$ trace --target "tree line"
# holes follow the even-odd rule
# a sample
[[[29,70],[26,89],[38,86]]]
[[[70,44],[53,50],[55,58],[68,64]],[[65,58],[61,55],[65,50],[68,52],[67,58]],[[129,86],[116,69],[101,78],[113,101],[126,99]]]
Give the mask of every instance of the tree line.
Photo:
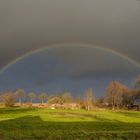
[[[29,92],[28,94],[22,89],[18,89],[14,92],[5,92],[0,94],[0,99],[4,104],[6,106],[10,107],[14,106],[17,101],[18,101],[19,105],[23,103],[23,99],[28,97],[30,103],[32,104],[35,100],[35,99],[39,99],[40,103],[42,104],[46,103],[51,104],[58,104],[62,105],[66,103],[76,103],[81,107],[79,108],[89,110],[95,107],[107,107],[113,109],[129,108],[133,107],[136,100],[139,100],[140,102],[140,76],[136,79],[135,84],[135,85],[133,89],[128,88],[127,86],[118,81],[111,81],[105,90],[104,95],[104,96],[97,99],[95,97],[96,94],[94,92],[92,88],[88,88],[85,92],[83,96],[78,98],[79,97],[75,97],[75,99],[70,92],[63,92],[56,95],[50,96],[48,96],[48,94],[44,92],[40,93],[38,96],[33,92]]]
[[[25,90],[21,89],[18,89],[14,92],[9,91],[7,92],[1,93],[0,98],[1,102],[3,102],[5,106],[11,107],[14,106],[14,105],[17,101],[20,105],[24,102],[23,101],[25,98],[31,100],[28,102],[33,103],[34,101],[34,100],[38,98],[41,102],[42,103],[46,102],[47,98],[47,94],[44,92],[40,93],[38,97],[37,97],[36,93],[32,92],[30,92],[27,94]]]

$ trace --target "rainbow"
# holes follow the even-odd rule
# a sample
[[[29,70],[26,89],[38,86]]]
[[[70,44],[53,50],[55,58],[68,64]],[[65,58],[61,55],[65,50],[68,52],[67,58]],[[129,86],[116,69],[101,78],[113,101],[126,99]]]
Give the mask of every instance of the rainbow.
[[[67,44],[62,44],[48,45],[50,46],[40,48],[27,53],[21,56],[9,63],[1,69],[0,70],[0,74],[2,74],[2,73],[13,65],[17,63],[19,61],[29,56],[34,54],[45,50],[48,49],[60,47],[65,47],[76,46],[85,47],[97,49],[105,52],[110,53],[119,57],[129,62],[139,68],[140,68],[140,63],[139,63],[135,60],[117,51],[104,47],[98,46],[87,44],[71,43]]]

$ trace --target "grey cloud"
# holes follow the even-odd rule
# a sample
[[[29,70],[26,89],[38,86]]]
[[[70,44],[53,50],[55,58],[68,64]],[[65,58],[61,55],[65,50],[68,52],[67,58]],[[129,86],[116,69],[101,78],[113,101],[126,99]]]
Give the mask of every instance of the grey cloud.
[[[62,91],[60,90],[66,89],[71,91],[72,89],[76,94],[76,90],[78,87],[79,92],[84,91],[86,87],[92,86],[100,90],[107,86],[108,82],[113,79],[118,80],[125,82],[129,86],[133,84],[129,83],[139,74],[140,69],[133,64],[117,56],[98,49],[83,47],[69,46],[71,47],[63,47],[46,49],[46,50],[31,55],[13,65],[8,69],[0,75],[0,89],[1,91],[9,89],[15,89],[20,87],[29,90],[33,90],[40,91],[43,89],[57,90]],[[102,91],[99,92],[102,93]]]
[[[68,1],[64,0],[54,1],[56,0],[46,1],[31,0],[29,1],[26,0],[22,1],[15,0],[13,1],[0,1],[0,17],[1,21],[0,28],[0,66],[1,68],[8,63],[20,56],[30,51],[37,49],[41,47],[46,46],[53,44],[66,43],[78,43],[98,45],[104,46],[115,50],[125,54],[139,62],[140,60],[140,54],[139,56],[140,48],[140,2],[136,0],[115,0],[117,1],[107,0],[104,1],[100,0],[74,0]]]
[[[57,64],[56,69],[59,68],[62,75],[66,73],[71,76],[73,77],[77,77],[78,76],[79,78],[85,76],[92,77],[107,76],[111,76],[113,75],[125,77],[126,76],[134,75],[138,74],[140,69],[136,66],[130,62],[118,56],[102,50],[93,48],[71,46],[69,47],[61,47],[53,49],[49,49],[48,52],[48,54],[57,60]]]

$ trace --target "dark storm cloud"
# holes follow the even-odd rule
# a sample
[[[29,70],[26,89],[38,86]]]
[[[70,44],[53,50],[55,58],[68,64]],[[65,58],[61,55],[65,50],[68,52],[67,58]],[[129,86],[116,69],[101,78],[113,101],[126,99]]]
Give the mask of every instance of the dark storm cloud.
[[[84,47],[77,47],[73,46],[71,47],[67,47],[51,48],[34,54],[27,57],[16,63],[10,67],[0,75],[0,91],[11,90],[15,91],[18,88],[22,88],[28,91],[34,91],[38,93],[42,91],[46,91],[50,93],[54,93],[62,91],[69,91],[73,93],[78,95],[83,93],[87,87],[91,87],[95,89],[101,96],[104,90],[108,83],[112,80],[116,80],[123,81],[128,86],[132,85],[131,83],[138,73],[139,69],[133,64],[119,57],[99,49],[96,49]]]
[[[139,62],[140,58],[139,51],[140,53],[140,2],[136,0],[103,0],[69,0],[71,1],[63,0],[45,0],[40,1],[36,0],[26,0],[22,1],[16,0],[10,1],[4,0],[6,1],[0,1],[0,21],[1,19],[0,28],[0,67],[2,68],[3,66],[19,56],[24,54],[29,51],[34,50],[38,48],[52,44],[67,43],[78,43],[99,45],[107,47],[121,52],[129,56]]]
[[[105,51],[95,48],[81,47],[72,46],[68,47],[62,47],[50,49],[46,50],[51,57],[53,57],[53,59],[57,61],[57,64],[55,68],[58,70],[56,71],[60,73],[63,75],[65,74],[75,78],[89,77],[102,77],[107,76],[112,77],[113,75],[117,77],[128,77],[133,75],[133,76],[139,73],[140,69],[132,63],[128,61],[127,61],[123,58]],[[44,55],[42,53],[41,56],[45,56],[46,56],[44,51]]]

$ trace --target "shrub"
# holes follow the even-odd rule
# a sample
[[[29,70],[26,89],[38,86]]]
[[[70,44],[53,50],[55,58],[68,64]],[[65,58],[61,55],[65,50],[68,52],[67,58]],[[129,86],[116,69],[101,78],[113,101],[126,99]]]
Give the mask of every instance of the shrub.
[[[5,106],[8,107],[13,107],[15,103],[15,95],[14,94],[10,92],[5,92],[7,93],[2,94],[2,101],[3,101]]]

